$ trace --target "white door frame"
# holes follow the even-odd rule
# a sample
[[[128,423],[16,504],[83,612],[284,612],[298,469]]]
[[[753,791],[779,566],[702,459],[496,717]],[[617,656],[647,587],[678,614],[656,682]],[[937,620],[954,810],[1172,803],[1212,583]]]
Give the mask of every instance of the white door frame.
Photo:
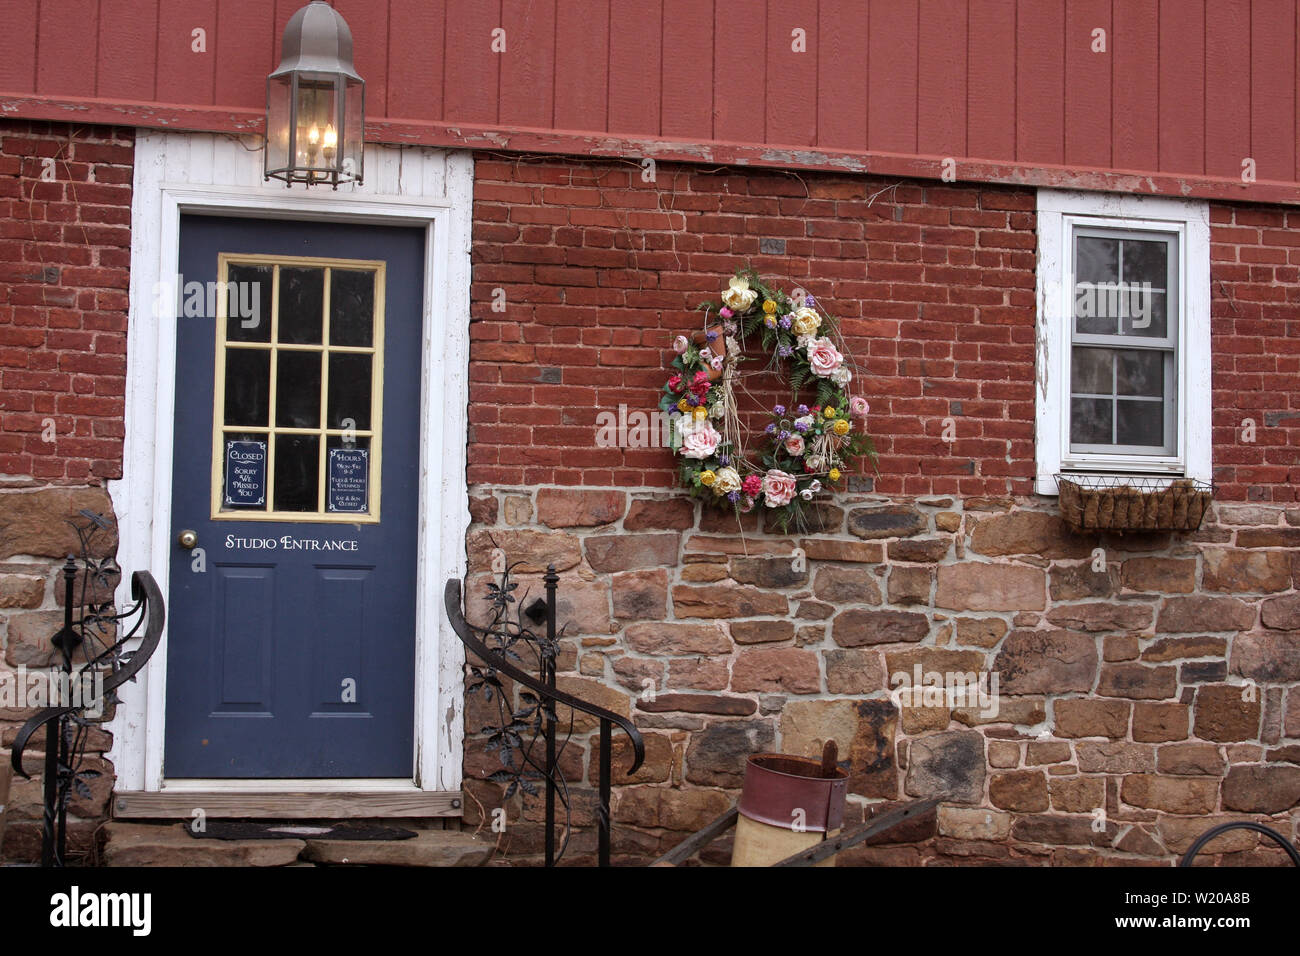
[[[208,214],[424,227],[426,237],[421,374],[419,516],[417,550],[414,777],[406,780],[219,780],[166,783],[163,763],[167,634],[137,680],[119,689],[120,701],[110,725],[117,791],[206,790],[456,791],[461,787],[463,724],[463,649],[442,612],[443,583],[450,577],[464,579],[464,539],[469,520],[466,463],[472,157],[467,153],[428,149],[367,146],[364,186],[293,188],[263,181],[261,142],[228,136],[139,130],[135,153],[123,477],[108,484],[121,534],[117,559],[125,574],[118,605],[128,601],[130,571],[150,569],[166,598],[173,552],[171,498],[176,350],[176,298],[156,294],[162,280],[175,287],[181,214]]]

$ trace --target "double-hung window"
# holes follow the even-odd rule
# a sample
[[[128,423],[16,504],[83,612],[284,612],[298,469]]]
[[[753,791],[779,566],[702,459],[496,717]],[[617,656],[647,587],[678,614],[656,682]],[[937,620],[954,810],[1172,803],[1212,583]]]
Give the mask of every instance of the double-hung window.
[[[1210,478],[1210,374],[1208,209],[1206,203],[1124,195],[1069,193],[1041,190],[1038,199],[1038,308],[1036,491],[1056,494],[1056,474]]]

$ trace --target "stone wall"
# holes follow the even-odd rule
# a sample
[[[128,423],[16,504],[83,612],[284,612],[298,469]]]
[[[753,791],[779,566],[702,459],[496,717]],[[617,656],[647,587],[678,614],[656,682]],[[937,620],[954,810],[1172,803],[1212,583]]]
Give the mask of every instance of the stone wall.
[[[938,818],[841,857],[841,864],[1036,863],[1124,865],[1167,864],[1212,824],[1253,818],[1295,837],[1300,803],[1300,509],[1220,503],[1198,533],[1078,536],[1063,527],[1052,499],[847,496],[819,510],[822,531],[805,535],[763,534],[757,513],[737,519],[655,490],[479,488],[469,537],[469,608],[480,620],[494,546],[516,562],[521,589],[541,594],[540,572],[551,562],[560,572],[560,621],[566,625],[559,686],[631,716],[646,735],[647,763],[631,780],[621,775],[628,749],[616,747],[615,852],[628,861],[651,859],[712,818],[736,798],[745,756],[758,750],[812,754],[833,737],[850,771],[851,819],[909,797],[946,794]],[[911,700],[888,693],[898,672],[911,677],[920,672],[998,674],[997,713],[984,701]],[[472,699],[467,708],[466,770],[471,822],[500,802],[500,786],[482,779],[501,766],[479,733],[496,713]],[[538,849],[538,806],[514,797],[507,811],[509,854],[526,857]],[[1283,858],[1245,831],[1216,843],[1206,861],[1276,863]],[[563,762],[570,781],[596,780],[587,725]],[[592,792],[577,792],[575,822],[591,823]],[[589,858],[595,836],[588,828],[576,838],[575,859]]]

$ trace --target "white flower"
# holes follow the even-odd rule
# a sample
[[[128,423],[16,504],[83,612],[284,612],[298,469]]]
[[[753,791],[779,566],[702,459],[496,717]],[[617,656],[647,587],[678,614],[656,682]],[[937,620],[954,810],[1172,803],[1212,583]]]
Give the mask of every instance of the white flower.
[[[715,494],[722,495],[741,490],[741,480],[737,471],[731,467],[723,467],[717,471],[713,490]]]
[[[852,373],[847,366],[842,365],[831,374],[831,379],[837,386],[844,387],[848,385],[852,379]]]
[[[796,427],[801,424],[805,426],[803,430],[805,432],[811,429],[815,420],[813,415],[810,414],[805,416],[795,419],[794,423]]]
[[[722,300],[727,307],[738,313],[748,310],[758,296],[756,291],[749,289],[748,279],[743,277],[734,277],[730,280],[728,289],[722,293]]]
[[[819,480],[814,479],[809,485],[806,490],[810,491],[814,494],[820,492],[822,486]]]
[[[821,317],[815,310],[805,306],[796,309],[791,318],[793,331],[798,335],[811,335],[817,331],[821,324]]]
[[[808,501],[812,500],[814,493],[810,487],[808,487],[799,492],[802,499]]]

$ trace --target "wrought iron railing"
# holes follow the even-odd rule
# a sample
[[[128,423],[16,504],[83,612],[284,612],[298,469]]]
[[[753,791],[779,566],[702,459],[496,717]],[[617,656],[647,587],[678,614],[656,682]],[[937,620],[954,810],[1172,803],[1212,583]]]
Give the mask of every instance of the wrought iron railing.
[[[535,634],[522,621],[517,607],[513,620],[508,612],[511,604],[516,604],[508,567],[502,570],[501,583],[490,586],[488,598],[493,604],[493,623],[485,629],[468,623],[462,610],[461,583],[454,578],[446,582],[444,605],[452,628],[470,653],[483,662],[484,667],[469,663],[474,682],[467,692],[480,687],[504,702],[504,688],[498,676],[503,675],[522,687],[523,705],[504,716],[493,741],[511,752],[503,776],[512,779],[509,795],[517,785],[529,794],[534,789],[528,781],[529,767],[545,782],[545,863],[550,868],[563,855],[569,829],[566,825],[564,845],[556,853],[555,824],[557,795],[568,814],[568,786],[558,766],[556,705],[570,707],[570,735],[573,710],[585,713],[599,720],[598,767],[598,866],[610,865],[611,837],[612,730],[616,725],[628,735],[634,754],[628,774],[635,773],[644,760],[644,743],[630,719],[561,691],[556,686],[557,633],[556,628],[556,593],[559,577],[551,564],[544,579],[546,599],[538,599],[522,612],[539,625],[545,621],[545,636]],[[524,662],[518,651],[523,645],[533,648],[539,672],[535,677],[510,661]],[[540,761],[530,755],[539,733],[545,739],[544,756]],[[533,731],[533,739],[525,743],[520,732]]]
[[[89,558],[89,542],[96,530],[108,527],[104,517],[83,511],[88,525],[74,525],[82,542],[81,559],[69,555],[63,569],[65,591],[64,626],[50,639],[61,660],[51,673],[51,700],[58,703],[40,710],[21,727],[12,745],[11,764],[16,775],[29,778],[23,767],[23,753],[34,735],[44,727],[46,732],[43,789],[42,867],[62,867],[66,862],[67,809],[73,790],[87,798],[91,792],[85,781],[100,773],[83,767],[89,732],[98,721],[92,714],[117,702],[116,688],[135,677],[157,648],[166,618],[161,591],[150,572],[135,572],[131,578],[132,606],[119,613],[111,603],[93,603],[93,591],[113,587],[120,572],[111,558],[98,561]],[[140,637],[140,645],[128,649],[128,644]],[[82,593],[74,594],[79,574]]]

